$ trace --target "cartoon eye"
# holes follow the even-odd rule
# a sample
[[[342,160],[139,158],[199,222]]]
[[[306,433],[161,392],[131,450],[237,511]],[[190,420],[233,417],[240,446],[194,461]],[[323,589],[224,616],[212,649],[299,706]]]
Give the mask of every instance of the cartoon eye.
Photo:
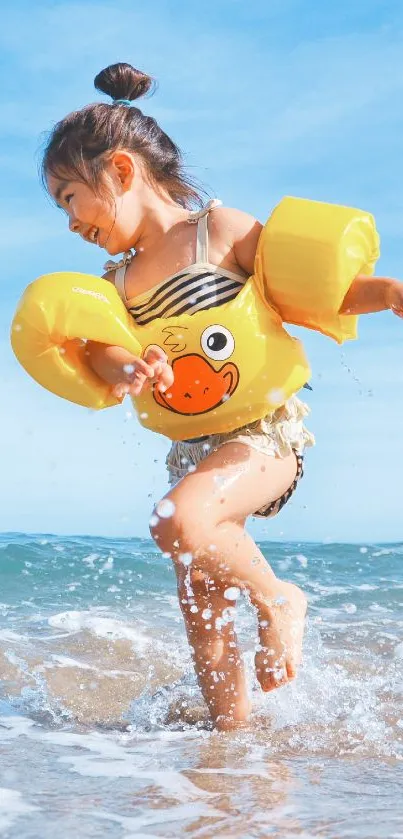
[[[229,330],[220,325],[215,324],[206,328],[202,334],[201,339],[201,346],[204,353],[210,358],[214,360],[226,360],[231,356],[235,348],[235,341],[233,336]]]

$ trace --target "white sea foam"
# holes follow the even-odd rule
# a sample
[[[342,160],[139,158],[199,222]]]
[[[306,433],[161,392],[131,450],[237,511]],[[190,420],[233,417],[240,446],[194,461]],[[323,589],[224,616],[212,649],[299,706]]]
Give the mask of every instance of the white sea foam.
[[[49,669],[55,665],[61,668],[71,668],[91,671],[99,675],[115,677],[126,676],[131,672],[127,670],[107,669],[102,669],[97,665],[91,665],[79,660],[67,656],[52,654],[49,662],[45,662],[42,666],[43,669]]]
[[[19,817],[28,815],[38,810],[39,808],[30,804],[24,800],[21,793],[17,790],[0,787],[0,831],[8,831],[10,828]]]
[[[58,763],[66,765],[74,772],[88,778],[128,778],[151,783],[160,788],[164,793],[172,796],[178,801],[193,801],[212,798],[213,794],[198,787],[182,773],[168,768],[161,769],[150,766],[148,750],[143,756],[135,743],[131,749],[127,744],[127,738],[121,738],[121,743],[117,736],[99,732],[81,733],[66,731],[45,731],[40,726],[22,724],[18,717],[0,717],[0,726],[6,730],[6,739],[24,737],[63,748],[69,753],[58,756]],[[0,741],[4,739],[3,732],[0,733]]]
[[[0,641],[18,642],[22,642],[26,639],[22,635],[11,630],[5,629],[0,629]]]
[[[126,835],[126,839],[143,836],[149,839],[152,835],[147,830],[147,834],[140,834],[137,830],[151,826],[163,828],[165,824],[172,822],[179,822],[185,819],[191,819],[193,823],[198,819],[203,818],[222,817],[222,812],[209,805],[204,801],[199,803],[193,801],[191,804],[175,805],[168,809],[166,808],[158,809],[153,812],[134,817],[120,815],[116,813],[104,811],[94,811],[94,817],[120,824],[125,830],[136,831]]]
[[[98,637],[108,639],[113,641],[123,639],[129,640],[135,647],[137,651],[144,651],[150,643],[150,639],[137,628],[128,625],[124,622],[114,618],[110,618],[99,616],[90,611],[67,611],[50,616],[48,620],[49,625],[57,629],[64,629],[69,631],[75,633],[85,630]]]

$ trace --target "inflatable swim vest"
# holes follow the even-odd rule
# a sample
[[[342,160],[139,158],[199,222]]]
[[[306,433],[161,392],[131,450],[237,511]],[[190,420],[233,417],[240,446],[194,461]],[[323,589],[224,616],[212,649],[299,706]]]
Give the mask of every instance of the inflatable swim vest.
[[[133,400],[141,424],[174,440],[190,438],[229,431],[262,417],[277,408],[305,384],[310,375],[310,368],[300,341],[290,336],[283,326],[283,321],[317,330],[339,342],[356,337],[357,317],[338,313],[344,298],[356,274],[371,274],[380,249],[373,216],[362,211],[295,198],[284,198],[262,230],[257,249],[254,272],[236,298],[215,308],[173,318],[159,318],[144,326],[137,326],[111,283],[98,277],[73,273],[57,273],[43,276],[29,286],[22,297],[13,322],[11,336],[13,349],[20,363],[33,378],[50,391],[77,404],[96,409],[112,406],[120,402],[88,365],[86,342],[93,341],[120,346],[137,356],[142,355],[150,344],[158,344],[166,353],[174,373],[174,382],[169,391],[147,390]]]

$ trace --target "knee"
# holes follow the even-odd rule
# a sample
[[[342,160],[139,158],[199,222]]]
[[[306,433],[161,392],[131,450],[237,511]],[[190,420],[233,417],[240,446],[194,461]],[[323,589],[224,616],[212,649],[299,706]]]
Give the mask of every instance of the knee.
[[[217,523],[214,517],[214,511],[209,504],[203,504],[200,499],[190,498],[183,493],[176,491],[160,500],[154,510],[150,520],[150,528],[151,536],[161,549],[168,552],[173,548],[183,546],[183,550],[192,550],[187,546],[204,544],[211,534]],[[175,546],[176,541],[179,545]],[[214,540],[210,538],[210,542]]]
[[[189,540],[191,529],[191,517],[183,510],[181,505],[172,501],[168,496],[157,503],[150,520],[150,532],[151,536],[159,548],[164,552],[168,552],[173,555],[178,552],[178,549]]]

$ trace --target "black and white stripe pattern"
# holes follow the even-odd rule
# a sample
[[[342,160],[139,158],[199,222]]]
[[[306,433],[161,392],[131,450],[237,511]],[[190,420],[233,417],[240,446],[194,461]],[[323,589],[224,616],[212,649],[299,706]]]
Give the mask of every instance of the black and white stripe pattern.
[[[278,514],[291,498],[297,488],[299,482],[302,478],[304,474],[303,465],[304,460],[303,456],[294,452],[297,460],[297,471],[294,480],[287,491],[280,496],[280,498],[266,506],[261,508],[253,514],[257,517],[270,518]]]
[[[233,273],[224,271],[215,271],[207,265],[204,271],[199,267],[194,271],[187,269],[168,279],[151,292],[147,299],[139,303],[131,305],[132,301],[128,300],[127,307],[138,325],[146,325],[155,319],[162,317],[167,318],[187,314],[193,314],[198,311],[213,308],[234,299],[243,287],[245,280]]]

